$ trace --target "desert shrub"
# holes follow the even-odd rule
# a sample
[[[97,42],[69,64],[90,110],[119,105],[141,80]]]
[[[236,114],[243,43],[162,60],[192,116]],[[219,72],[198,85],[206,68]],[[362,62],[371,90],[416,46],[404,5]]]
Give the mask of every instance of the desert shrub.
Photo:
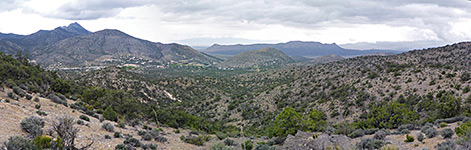
[[[445,140],[447,141],[437,144],[434,148],[437,150],[455,150],[457,147],[456,142],[453,140]]]
[[[441,119],[439,119],[435,120],[434,124],[438,126],[439,125],[441,124],[439,123],[453,123],[464,120],[464,119],[468,117],[462,116],[456,116],[456,117]]]
[[[461,137],[468,136],[469,133],[471,133],[471,122],[467,121],[469,122],[463,123],[459,126],[455,128],[455,131],[457,135]]]
[[[425,134],[427,137],[428,138],[432,138],[436,136],[437,134],[438,136],[438,132],[437,129],[436,129],[432,126],[430,125],[432,124],[426,124],[421,130],[421,132]]]
[[[26,95],[26,93],[22,90],[24,89],[19,88],[21,87],[16,86],[12,88],[14,93],[21,97],[25,97]]]
[[[119,132],[114,132],[114,133],[113,137],[118,138],[122,137],[121,136],[121,133]]]
[[[235,140],[232,140],[228,138],[225,140],[224,139],[224,144],[228,146],[232,146],[236,145],[234,141]]]
[[[86,121],[90,121],[89,117],[88,117],[84,115],[80,115],[80,117],[79,118]]]
[[[363,139],[357,144],[357,148],[361,150],[362,150],[379,149],[385,145],[386,143],[382,140],[376,140],[369,138],[365,138],[367,139]]]
[[[36,109],[40,109],[41,107],[41,105],[40,104],[36,104],[35,107]]]
[[[104,123],[102,126],[102,128],[109,132],[114,132],[114,126],[109,123]]]
[[[49,94],[47,98],[54,102],[58,104],[63,104],[61,105],[67,106],[67,101],[60,98],[54,94]]]
[[[142,143],[137,139],[135,138],[128,138],[126,139],[122,142],[126,145],[129,145],[133,147],[140,147]]]
[[[146,141],[148,141],[152,140],[152,135],[149,133],[144,133],[146,134],[142,135],[142,139]]]
[[[448,125],[449,124],[443,122],[441,123],[440,124],[440,128],[447,127]]]
[[[384,140],[387,135],[384,131],[380,130],[381,131],[376,132],[374,136],[374,139],[379,140]]]
[[[354,138],[356,138],[361,137],[365,135],[365,131],[361,129],[358,129],[356,130],[352,133],[349,135],[349,137]]]
[[[422,133],[418,133],[417,136],[417,140],[421,142],[425,139],[424,135]]]
[[[407,143],[415,141],[414,140],[414,138],[413,137],[408,135],[407,133],[406,135],[406,139],[403,141]]]
[[[251,140],[249,140],[245,141],[245,142],[241,144],[242,149],[247,150],[252,150],[253,148],[253,144]]]
[[[105,139],[110,139],[113,138],[109,135],[105,135]]]
[[[37,146],[40,149],[46,149],[51,148],[51,144],[52,138],[51,138],[47,136],[43,135],[44,136],[37,136],[33,141]]]
[[[147,149],[152,150],[157,150],[158,146],[159,145],[155,144],[151,143],[152,144],[142,144],[141,147],[142,149],[147,150]]]
[[[370,135],[374,134],[378,131],[380,130],[378,128],[374,128],[372,129],[367,129],[363,131],[365,131],[365,135]]]
[[[41,100],[37,97],[36,96],[33,100],[36,102],[39,102]]]
[[[107,120],[113,121],[117,121],[117,114],[113,109],[112,107],[108,107],[108,109],[107,107],[103,113],[103,117]]]
[[[77,120],[77,124],[82,125],[84,125],[85,124],[83,120]]]
[[[9,93],[8,91],[7,96],[13,99],[15,99],[15,97],[14,93],[10,92]]]
[[[219,140],[222,140],[226,138],[227,136],[225,133],[221,132],[216,132],[216,135]]]
[[[448,128],[444,129],[440,132],[440,133],[442,137],[446,139],[447,138],[451,138],[452,137],[454,133],[452,129]]]
[[[276,147],[274,146],[270,146],[266,144],[260,144],[256,146],[255,149],[256,150],[276,150]]]
[[[202,146],[205,142],[209,141],[210,137],[209,136],[205,136],[201,135],[196,137],[195,136],[191,136],[185,137],[183,136],[184,141],[187,143],[193,144],[195,145]],[[182,140],[182,137],[181,138]]]
[[[14,136],[16,137],[10,137],[7,142],[4,143],[5,148],[8,150],[34,150],[38,149],[37,145],[30,140],[28,140],[18,136]]]
[[[40,110],[37,110],[36,113],[41,116],[47,116],[47,113]]]
[[[270,138],[275,137],[285,137],[290,134],[293,136],[300,127],[299,122],[301,119],[301,115],[294,110],[294,109],[290,107],[286,107],[275,119],[272,126],[268,129],[269,135]]]
[[[226,146],[220,143],[216,143],[218,144],[214,144],[211,146],[211,150],[231,150],[232,148]]]
[[[28,94],[26,94],[26,98],[27,100],[31,100],[32,98],[32,96]]]
[[[126,150],[126,146],[122,144],[118,144],[115,148],[115,150]]]
[[[22,130],[28,133],[33,137],[38,136],[43,134],[43,132],[42,128],[44,127],[45,123],[41,118],[35,116],[31,116],[21,121],[20,125],[21,125]]]

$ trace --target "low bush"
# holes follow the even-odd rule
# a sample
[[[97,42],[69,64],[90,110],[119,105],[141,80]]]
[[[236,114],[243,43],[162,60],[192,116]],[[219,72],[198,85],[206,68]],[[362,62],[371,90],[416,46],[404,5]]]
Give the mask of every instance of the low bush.
[[[184,142],[196,145],[201,146],[206,142],[210,140],[210,137],[209,136],[199,135],[200,136],[195,137],[197,136],[189,136],[187,137],[183,136],[183,139],[181,136],[181,140],[182,138]]]
[[[25,97],[27,94],[22,90],[24,89],[19,88],[21,87],[16,86],[12,88],[14,93],[21,97]]]
[[[421,130],[421,132],[425,134],[427,137],[428,138],[432,138],[436,136],[437,134],[438,136],[438,132],[437,129],[436,129],[432,126],[429,125],[425,125]]]
[[[224,145],[220,143],[216,143],[218,144],[213,144],[210,149],[213,150],[231,150],[231,148]]]
[[[88,117],[84,115],[80,115],[79,119],[80,118],[81,119],[89,122],[90,121],[89,117]]]
[[[168,139],[162,136],[158,136],[154,138],[155,140],[155,141],[163,143],[168,141]]]
[[[35,116],[31,116],[21,121],[20,125],[21,125],[22,130],[28,133],[33,137],[39,136],[43,134],[43,132],[42,128],[44,127],[45,123],[41,118]]]
[[[121,133],[119,132],[114,132],[114,133],[113,137],[118,138],[122,137],[121,136]]]
[[[363,139],[357,144],[357,148],[360,150],[364,150],[379,149],[385,145],[386,143],[382,140],[376,140],[369,138],[365,138],[367,139]]]
[[[364,131],[365,135],[371,135],[376,133],[379,129],[378,128],[374,128],[372,129],[368,129],[364,130],[365,132]]]
[[[36,104],[35,107],[36,109],[40,109],[41,107],[41,105],[40,104]]]
[[[126,150],[126,146],[122,144],[118,144],[115,148],[115,150]]]
[[[52,138],[51,138],[47,136],[43,135],[44,136],[37,136],[33,141],[37,146],[40,149],[46,149],[51,148],[51,144]]]
[[[235,140],[232,140],[228,138],[225,140],[224,139],[224,144],[228,146],[235,146],[236,145],[234,141]]]
[[[114,132],[114,126],[109,123],[104,123],[102,126],[102,128],[109,132]]]
[[[8,150],[34,150],[38,149],[37,145],[30,140],[28,140],[18,136],[14,136],[16,137],[10,137],[7,142],[4,143],[5,148]]]
[[[421,142],[423,142],[423,141],[425,138],[423,134],[422,133],[418,133],[417,136],[417,140]]]
[[[440,124],[440,128],[447,127],[448,125],[449,124],[443,122],[441,123]]]
[[[249,140],[245,141],[245,142],[241,144],[242,149],[247,150],[252,150],[253,148],[253,144],[251,140]]]
[[[381,131],[376,132],[374,136],[374,139],[379,140],[384,140],[387,135],[384,131],[380,130]]]
[[[32,98],[32,96],[28,94],[27,93],[25,98],[28,100],[31,100]]]
[[[36,102],[39,102],[41,100],[37,97],[36,96],[33,100]]]
[[[443,138],[448,139],[446,138],[451,138],[452,137],[454,133],[452,129],[448,128],[444,129],[440,132],[440,133]]]
[[[105,139],[111,139],[111,136],[109,135],[105,135]]]
[[[54,102],[58,104],[61,104],[65,106],[69,106],[67,105],[67,101],[60,98],[54,94],[50,94],[47,98]]]
[[[156,144],[151,144],[153,143],[149,144],[142,144],[141,147],[142,149],[146,150],[150,149],[148,150],[157,150],[158,149],[158,145]]]
[[[142,135],[142,139],[146,141],[148,141],[152,140],[152,135],[149,133],[144,133],[146,134]]]
[[[406,140],[405,138],[404,142],[409,143],[414,141],[414,138],[413,137],[408,135],[407,133],[406,135]]]
[[[467,121],[469,122],[463,123],[459,126],[455,128],[455,131],[457,135],[461,137],[468,136],[470,135],[466,135],[470,133],[471,133],[471,122]]]
[[[126,145],[129,145],[133,147],[141,147],[141,143],[142,144],[138,139],[134,138],[128,138],[126,139],[122,142]]]
[[[36,113],[41,116],[47,116],[47,113],[40,110],[37,110]]]
[[[365,131],[361,129],[358,129],[356,130],[349,135],[350,138],[356,138],[361,137],[365,135]]]
[[[221,132],[216,132],[216,135],[219,140],[222,140],[226,138],[227,136],[225,133]]]
[[[445,140],[447,141],[437,144],[434,148],[437,150],[455,150],[457,147],[456,142],[453,140]]]
[[[86,124],[83,122],[85,121],[80,120],[77,120],[77,124],[82,125]]]

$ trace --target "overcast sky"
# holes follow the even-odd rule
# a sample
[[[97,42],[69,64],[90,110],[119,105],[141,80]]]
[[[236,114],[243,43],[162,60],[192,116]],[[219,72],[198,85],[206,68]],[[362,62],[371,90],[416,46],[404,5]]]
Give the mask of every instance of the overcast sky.
[[[30,34],[42,29],[49,30],[75,22],[79,23],[92,32],[104,29],[118,29],[136,37],[156,42],[162,42],[167,43],[174,42],[196,46],[207,46],[217,43],[221,44],[250,43],[272,43],[292,41],[317,41],[325,43],[336,43],[346,48],[367,49],[373,48],[386,49],[403,49],[420,48],[471,40],[471,2],[467,0],[253,0],[249,1],[241,0],[0,0],[0,32],[5,33]]]

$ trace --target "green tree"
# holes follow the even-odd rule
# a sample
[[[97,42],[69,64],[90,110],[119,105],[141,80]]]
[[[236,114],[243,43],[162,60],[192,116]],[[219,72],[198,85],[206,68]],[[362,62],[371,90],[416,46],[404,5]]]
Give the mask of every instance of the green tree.
[[[310,132],[318,131],[322,131],[324,127],[327,123],[326,119],[326,115],[322,112],[318,110],[314,109],[308,113],[310,114],[305,116],[304,115],[304,120],[301,122],[302,128],[305,131],[312,131]]]
[[[107,120],[113,121],[117,121],[117,113],[112,109],[114,108],[108,107],[103,113],[103,117]]]
[[[457,98],[452,95],[452,94],[448,92],[442,95],[441,95],[439,99],[440,103],[437,110],[438,110],[439,118],[448,118],[456,116],[458,116],[460,112],[461,108],[461,98]]]
[[[300,127],[299,122],[300,124],[301,118],[300,114],[296,112],[293,108],[289,107],[286,107],[276,118],[272,126],[268,129],[269,135],[270,138],[275,137],[285,137],[289,134],[294,135]]]

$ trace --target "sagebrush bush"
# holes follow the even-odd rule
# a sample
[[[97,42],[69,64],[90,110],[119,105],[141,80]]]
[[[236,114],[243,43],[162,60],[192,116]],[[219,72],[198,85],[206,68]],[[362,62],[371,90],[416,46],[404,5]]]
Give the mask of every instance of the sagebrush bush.
[[[364,131],[365,135],[371,135],[376,133],[379,129],[378,128],[374,128],[372,129],[368,129],[364,130],[365,132]]]
[[[111,136],[107,135],[105,135],[105,139],[111,139]]]
[[[149,133],[144,133],[146,134],[142,135],[142,139],[146,141],[148,141],[152,140],[152,135]]]
[[[109,132],[114,132],[114,126],[109,123],[104,123],[102,126],[102,128]]]
[[[438,135],[438,132],[436,128],[432,127],[431,127],[426,130],[424,132],[427,137],[428,138],[432,138]]]
[[[67,105],[67,101],[60,98],[54,94],[50,94],[47,98],[54,102],[58,104],[61,104],[65,106],[69,106]]]
[[[8,150],[34,150],[38,149],[37,145],[30,140],[28,140],[18,136],[14,136],[16,137],[10,137],[7,142],[4,143],[5,148]]]
[[[424,135],[422,133],[418,133],[417,136],[417,140],[421,142],[425,139]]]
[[[155,141],[163,143],[168,141],[168,139],[162,136],[158,136],[154,138],[155,140]]]
[[[216,135],[219,140],[222,140],[226,138],[227,136],[225,133],[221,132],[216,132]]]
[[[85,124],[83,120],[77,120],[77,124],[82,125],[84,125]]]
[[[349,137],[354,138],[356,138],[361,137],[365,135],[365,131],[361,129],[358,129],[356,130],[349,135]]]
[[[449,128],[445,128],[447,129],[443,129],[440,133],[443,138],[448,139],[446,138],[451,138],[454,134],[453,130]]]
[[[27,93],[25,98],[28,100],[31,100],[32,98],[32,96],[28,94]]]
[[[44,127],[45,123],[41,118],[35,116],[31,116],[21,121],[20,125],[21,125],[22,130],[28,133],[33,137],[44,134],[42,128]]]
[[[147,149],[152,150],[157,150],[158,149],[158,145],[156,144],[150,143],[152,144],[142,144],[141,147],[142,149],[147,150]]]
[[[113,137],[118,138],[122,137],[121,136],[121,133],[119,132],[114,132],[114,133]]]
[[[21,87],[16,86],[12,88],[14,93],[21,97],[25,97],[26,95],[26,93],[22,90],[24,89],[19,88]]]
[[[384,140],[387,135],[384,131],[380,130],[381,131],[376,132],[374,136],[374,139],[379,140]]]
[[[34,100],[35,102],[39,102],[41,100],[37,97],[35,97]]]
[[[457,147],[456,142],[453,140],[446,140],[445,142],[439,143],[434,147],[437,150],[455,150]]]
[[[201,135],[199,136],[191,136],[183,137],[183,138],[186,143],[188,143],[196,145],[201,146],[206,142],[210,140],[210,137],[208,136]]]
[[[379,149],[385,145],[386,143],[382,140],[376,140],[369,138],[365,138],[367,139],[363,139],[357,144],[357,148],[361,150],[362,150]]]

